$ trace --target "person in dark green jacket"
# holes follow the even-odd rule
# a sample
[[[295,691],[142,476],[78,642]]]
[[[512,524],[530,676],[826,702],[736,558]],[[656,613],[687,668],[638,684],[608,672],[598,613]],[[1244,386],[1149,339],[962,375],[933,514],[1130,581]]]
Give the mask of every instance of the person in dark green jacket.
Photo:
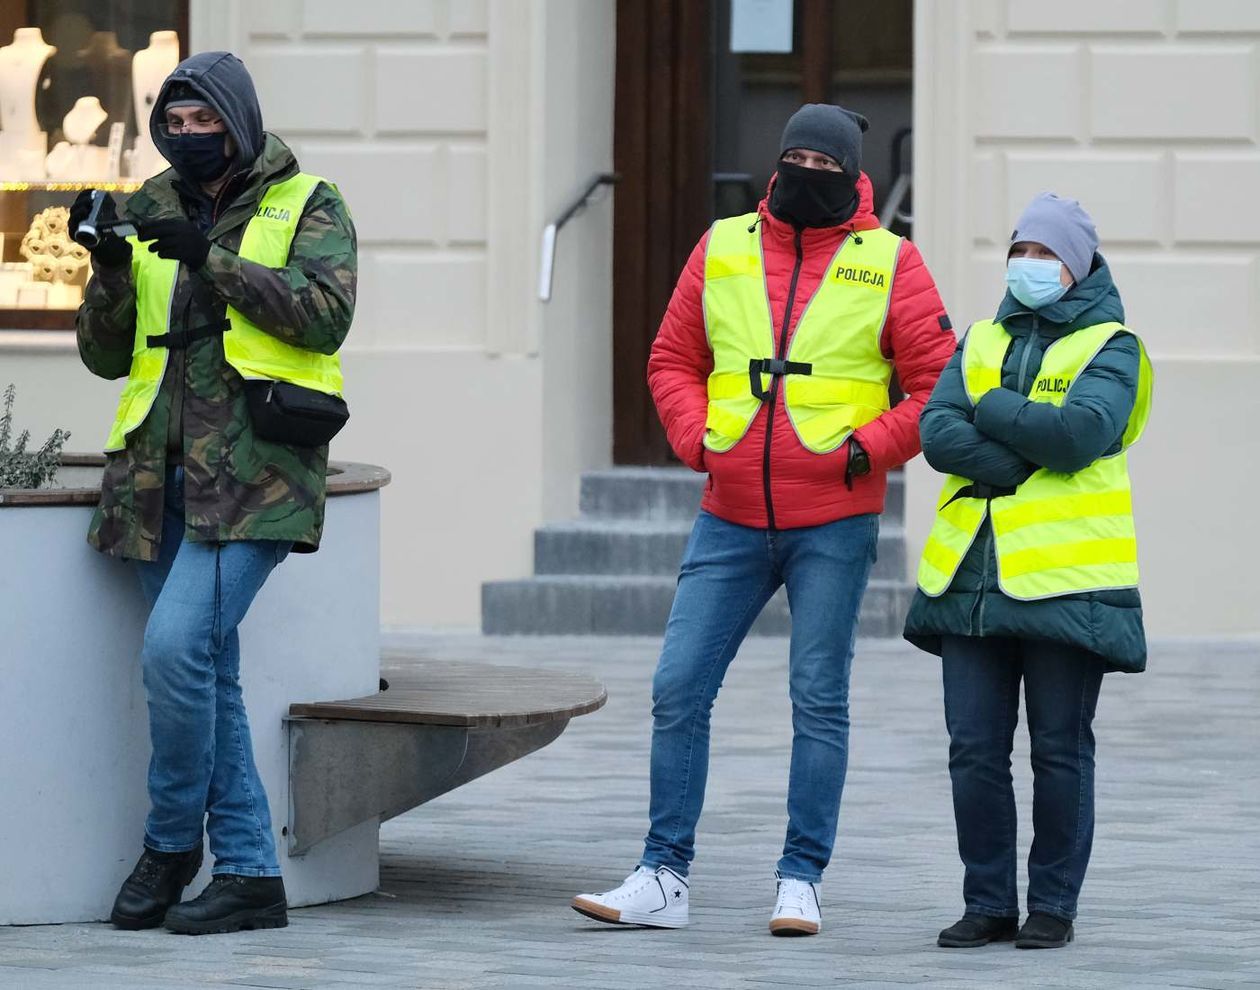
[[[1091,726],[1104,671],[1143,671],[1146,655],[1139,591],[1133,586],[1017,598],[1002,590],[992,520],[1002,503],[1039,470],[1070,477],[1121,451],[1142,385],[1149,389],[1149,370],[1138,338],[1120,327],[1075,377],[1060,403],[1028,400],[1049,347],[1079,331],[1125,320],[1121,299],[1099,247],[1094,224],[1077,202],[1046,193],[1035,198],[1017,222],[1008,256],[1007,289],[994,320],[1011,339],[1001,364],[1000,383],[973,403],[964,375],[965,340],[946,367],[920,419],[924,456],[937,471],[972,481],[985,517],[943,592],[931,596],[919,587],[905,623],[906,640],[942,657],[946,722],[950,737],[950,769],[960,856],[964,864],[964,918],[939,934],[941,947],[972,947],[1014,939],[1020,948],[1060,947],[1072,939],[1077,903],[1092,845],[1095,742]],[[1022,680],[1025,694],[1034,778],[1034,838],[1028,864],[1028,919],[1020,929],[1016,881],[1016,814],[1010,765]]]

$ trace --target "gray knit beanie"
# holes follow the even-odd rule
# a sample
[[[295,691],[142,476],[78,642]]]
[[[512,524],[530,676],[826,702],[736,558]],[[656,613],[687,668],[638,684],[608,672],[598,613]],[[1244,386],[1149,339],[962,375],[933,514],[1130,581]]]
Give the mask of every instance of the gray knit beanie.
[[[1099,241],[1094,222],[1077,200],[1064,198],[1045,191],[1034,198],[1019,217],[1011,237],[1011,244],[1027,241],[1043,244],[1057,255],[1067,267],[1074,280],[1079,282],[1089,274]]]
[[[203,107],[212,108],[209,100],[203,95],[186,82],[176,82],[171,84],[167,91],[163,106],[164,110],[180,107]]]
[[[846,173],[855,175],[861,171],[862,135],[870,125],[864,116],[834,105],[826,104],[806,104],[793,114],[785,126],[781,140],[780,157],[790,149],[804,149],[822,153],[834,158]]]

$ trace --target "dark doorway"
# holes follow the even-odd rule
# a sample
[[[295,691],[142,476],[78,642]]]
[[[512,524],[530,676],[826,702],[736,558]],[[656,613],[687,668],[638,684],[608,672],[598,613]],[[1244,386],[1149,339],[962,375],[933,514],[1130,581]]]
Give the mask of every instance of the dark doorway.
[[[908,233],[913,0],[795,0],[791,5],[790,51],[758,51],[755,30],[751,50],[732,51],[732,22],[738,0],[618,0],[614,168],[622,175],[614,206],[614,462],[618,464],[666,464],[674,462],[647,389],[645,374],[650,347],[678,275],[694,245],[715,218],[753,210],[763,194],[777,157],[779,133],[788,116],[803,102],[835,102],[867,114],[871,121],[864,148],[864,167],[876,187],[876,209],[898,233]]]

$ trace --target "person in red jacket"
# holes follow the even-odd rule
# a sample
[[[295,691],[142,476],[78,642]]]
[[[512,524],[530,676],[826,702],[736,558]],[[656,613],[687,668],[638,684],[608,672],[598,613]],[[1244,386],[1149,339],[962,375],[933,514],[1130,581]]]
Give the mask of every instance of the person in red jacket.
[[[717,221],[695,247],[676,286],[649,358],[648,382],[672,448],[685,465],[709,473],[702,506],[688,544],[653,686],[650,825],[640,866],[617,889],[575,897],[573,909],[602,922],[680,928],[688,919],[688,873],[707,775],[710,712],[725,672],[755,619],[779,586],[785,584],[793,620],[788,671],[794,730],[787,805],[789,821],[769,930],[776,935],[812,935],[820,929],[819,885],[832,852],[847,761],[849,676],[860,605],[875,554],[887,473],[919,453],[918,416],[957,343],[933,281],[915,246],[881,228],[873,212],[871,183],[860,167],[865,118],[836,106],[811,103],[794,113],[783,132],[777,171],[756,213]],[[888,392],[893,370],[908,397],[890,410]]]

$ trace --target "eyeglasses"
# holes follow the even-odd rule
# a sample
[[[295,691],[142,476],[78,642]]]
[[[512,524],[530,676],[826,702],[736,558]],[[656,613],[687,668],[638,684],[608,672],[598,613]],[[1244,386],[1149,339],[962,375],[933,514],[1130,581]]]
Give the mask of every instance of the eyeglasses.
[[[166,121],[165,127],[168,134],[175,136],[185,132],[196,134],[201,133],[213,133],[225,128],[222,118],[209,116],[185,120],[171,118]]]

